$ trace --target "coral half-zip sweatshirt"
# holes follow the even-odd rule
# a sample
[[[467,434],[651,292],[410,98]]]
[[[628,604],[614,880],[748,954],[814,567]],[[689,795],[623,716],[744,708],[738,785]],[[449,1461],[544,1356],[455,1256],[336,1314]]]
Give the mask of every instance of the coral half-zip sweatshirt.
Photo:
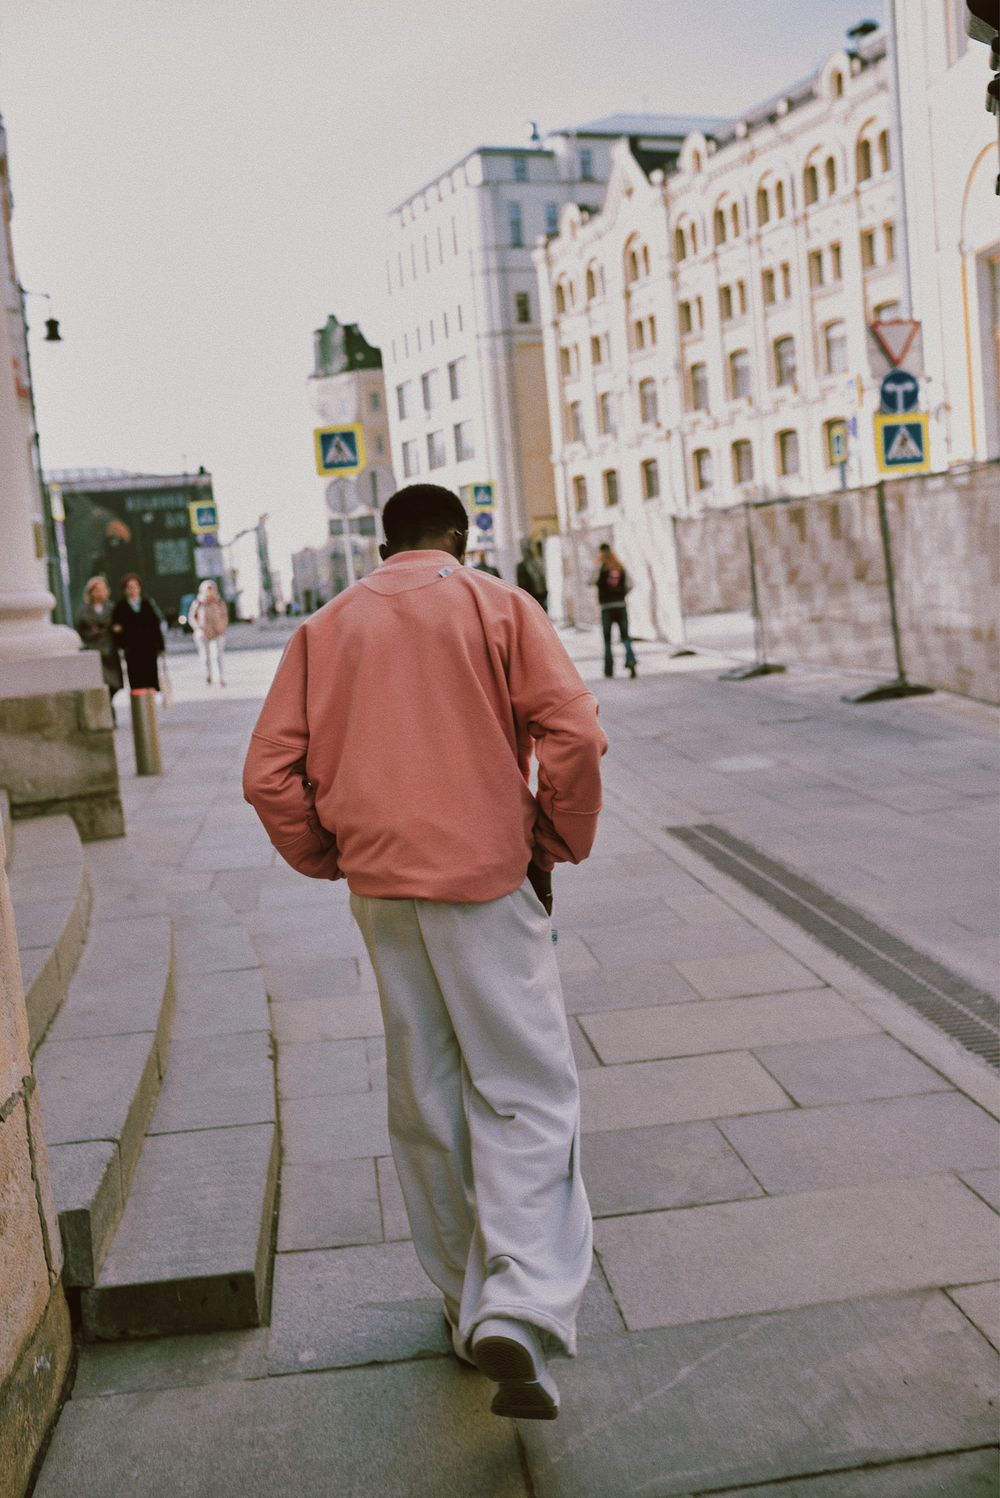
[[[601,803],[600,760],[608,743],[597,721],[597,706],[540,606],[526,592],[483,572],[464,567],[445,551],[400,552],[303,623],[290,639],[253,733],[244,771],[244,791],[284,861],[311,878],[346,878],[352,891],[363,896],[455,903],[486,903],[520,887],[531,858],[544,868],[584,859],[592,847]],[[537,796],[528,788],[532,749],[538,760]]]

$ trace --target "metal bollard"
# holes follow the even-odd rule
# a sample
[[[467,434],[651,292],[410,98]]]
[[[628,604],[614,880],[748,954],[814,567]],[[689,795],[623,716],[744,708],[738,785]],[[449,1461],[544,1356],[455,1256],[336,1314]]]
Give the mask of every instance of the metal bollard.
[[[154,689],[132,689],[130,696],[132,722],[137,776],[162,774],[162,764],[156,704],[156,695]]]

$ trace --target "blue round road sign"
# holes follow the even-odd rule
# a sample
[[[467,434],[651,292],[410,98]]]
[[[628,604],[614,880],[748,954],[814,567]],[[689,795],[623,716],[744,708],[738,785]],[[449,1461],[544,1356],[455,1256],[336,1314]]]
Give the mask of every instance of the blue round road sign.
[[[911,411],[916,407],[919,396],[919,383],[916,377],[907,371],[897,368],[886,374],[881,381],[880,392],[881,408],[883,412],[890,414],[898,414]]]

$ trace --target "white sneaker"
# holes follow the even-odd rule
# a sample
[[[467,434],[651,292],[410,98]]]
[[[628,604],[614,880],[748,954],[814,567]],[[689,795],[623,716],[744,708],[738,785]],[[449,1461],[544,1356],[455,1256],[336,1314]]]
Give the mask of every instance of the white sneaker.
[[[518,1419],[554,1419],[558,1416],[560,1401],[559,1391],[547,1367],[537,1333],[530,1324],[506,1318],[491,1318],[479,1324],[472,1336],[472,1354],[476,1367],[499,1386],[491,1405],[493,1414]]]

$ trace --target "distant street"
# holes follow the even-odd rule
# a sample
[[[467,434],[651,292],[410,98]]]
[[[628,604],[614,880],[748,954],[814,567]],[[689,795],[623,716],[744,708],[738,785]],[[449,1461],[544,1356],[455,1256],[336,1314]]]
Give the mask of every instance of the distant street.
[[[159,868],[172,897],[183,982],[178,1013],[188,1027],[211,989],[193,961],[211,927],[248,933],[269,995],[283,1142],[271,1326],[255,1331],[85,1348],[36,1491],[40,1498],[130,1495],[295,1498],[529,1498],[767,1492],[783,1478],[876,1465],[853,1486],[779,1485],[796,1497],[989,1493],[995,1409],[988,1401],[998,1332],[994,1291],[997,1195],[990,1069],[663,829],[709,823],[761,849],[977,986],[994,981],[996,710],[946,695],[865,708],[840,703],[847,680],[805,671],[738,684],[718,683],[723,657],[670,658],[665,647],[639,644],[640,677],[604,682],[597,632],[566,632],[567,645],[598,692],[609,740],[606,808],[592,859],[555,877],[558,954],[582,1080],[585,1178],[594,1208],[597,1263],[581,1316],[580,1356],[556,1365],[565,1405],[557,1425],[516,1427],[489,1415],[487,1382],[450,1356],[438,1299],[414,1257],[386,1136],[381,1026],[372,973],[342,885],[307,882],[277,860],[237,787],[246,740],[279,649],[233,651],[226,690],[203,686],[193,656],[171,658],[178,703],[162,717],[166,776],[135,781],[127,729],[118,732],[129,836]]]

